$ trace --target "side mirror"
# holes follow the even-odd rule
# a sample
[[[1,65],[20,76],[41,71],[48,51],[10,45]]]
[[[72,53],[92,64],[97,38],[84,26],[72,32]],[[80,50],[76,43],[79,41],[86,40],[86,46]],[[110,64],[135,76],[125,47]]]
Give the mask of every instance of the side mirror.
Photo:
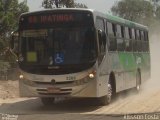
[[[11,33],[10,46],[10,47],[14,53],[18,54],[18,33],[19,32],[15,31]]]
[[[100,44],[104,43],[102,44],[106,45],[106,39],[107,37],[105,32],[101,30],[98,30],[98,34],[99,42]]]
[[[99,41],[103,41],[102,42],[106,41],[106,39],[107,37],[105,32],[101,30],[98,30],[98,35]]]

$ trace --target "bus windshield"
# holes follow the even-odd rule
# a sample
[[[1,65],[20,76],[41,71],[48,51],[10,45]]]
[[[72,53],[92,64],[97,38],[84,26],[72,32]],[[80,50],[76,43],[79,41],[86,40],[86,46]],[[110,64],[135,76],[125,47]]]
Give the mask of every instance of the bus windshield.
[[[88,65],[92,65],[96,62],[97,53],[95,35],[95,31],[93,27],[82,27],[78,28],[58,28],[50,29],[52,28],[46,29],[36,29],[24,30],[20,32],[20,37],[21,45],[20,45],[22,61],[21,59],[21,66],[26,70],[31,71],[28,69],[31,69],[37,73],[40,66],[42,66],[45,68],[54,68],[54,66],[59,66],[61,69],[61,71],[65,70],[66,72],[64,73],[79,71],[86,68]],[[72,69],[73,67],[73,71],[69,71]],[[84,64],[85,68],[82,67]],[[61,73],[56,73],[59,74]]]

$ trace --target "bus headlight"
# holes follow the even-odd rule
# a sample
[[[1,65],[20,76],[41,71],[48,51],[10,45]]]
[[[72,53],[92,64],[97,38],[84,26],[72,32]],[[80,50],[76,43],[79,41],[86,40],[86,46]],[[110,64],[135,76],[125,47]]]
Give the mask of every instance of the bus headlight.
[[[20,80],[25,84],[31,86],[35,86],[35,83],[32,81],[28,79],[23,75],[21,75],[23,74],[19,75]]]
[[[91,73],[91,75],[90,73],[87,77],[80,79],[82,80],[77,80],[74,82],[76,86],[77,85],[83,85],[89,82],[91,81],[89,80],[93,80],[95,77],[95,75]]]
[[[20,75],[19,76],[20,79],[24,79],[24,77],[22,74]]]
[[[91,71],[93,72],[89,73],[89,78],[92,79],[95,77],[96,73],[96,71]]]
[[[90,77],[91,79],[95,77],[96,76],[92,73],[90,73],[89,75],[89,79]]]

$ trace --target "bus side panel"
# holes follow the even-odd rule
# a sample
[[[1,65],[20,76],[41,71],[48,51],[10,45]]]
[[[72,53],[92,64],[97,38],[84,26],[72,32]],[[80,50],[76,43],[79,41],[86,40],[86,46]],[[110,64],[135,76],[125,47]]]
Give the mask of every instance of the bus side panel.
[[[122,73],[123,72],[124,74],[125,88],[126,89],[132,88],[136,86],[136,68],[137,70],[136,65],[137,67],[136,63],[135,58],[133,54],[134,53],[128,52],[119,52],[119,55],[120,63],[123,67]]]
[[[119,57],[117,52],[110,52],[112,53],[107,53],[107,54],[103,60],[100,66],[99,67],[99,75],[97,87],[98,91],[98,97],[103,96],[108,94],[107,92],[108,86],[107,86],[109,78],[111,72],[114,72],[116,80],[115,83],[116,81],[116,92],[122,91],[124,88],[125,84],[123,78],[123,73],[119,72],[122,71],[122,67],[120,63]]]
[[[109,56],[110,62],[111,67],[110,65],[110,71],[113,71],[115,75],[116,88],[116,92],[120,92],[120,91],[124,90],[126,85],[124,84],[126,84],[124,80],[123,65],[122,65],[119,57],[119,53],[117,52],[111,52],[113,53],[109,53],[110,57]]]
[[[134,54],[136,60],[137,66],[137,68],[140,68],[141,76],[141,81],[142,83],[150,78],[150,73],[151,75],[150,71],[151,67],[150,69],[150,54],[148,53],[134,53]]]

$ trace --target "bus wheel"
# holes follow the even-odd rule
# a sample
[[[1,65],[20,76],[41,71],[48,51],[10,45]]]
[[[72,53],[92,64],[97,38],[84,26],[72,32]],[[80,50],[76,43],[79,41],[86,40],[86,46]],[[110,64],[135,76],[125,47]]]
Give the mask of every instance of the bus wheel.
[[[141,76],[140,72],[137,72],[136,77],[136,91],[139,92],[141,87]]]
[[[108,84],[108,95],[104,96],[100,98],[99,99],[99,104],[102,105],[107,105],[111,102],[112,98],[113,91],[111,90],[113,90],[112,85],[109,81]]]
[[[45,98],[41,98],[41,103],[42,101],[43,105],[47,106],[52,105],[54,104],[55,98],[52,98],[48,97],[50,98],[43,97]]]
[[[113,89],[111,83],[109,81],[108,86],[108,95],[107,96],[108,100],[108,104],[111,102],[112,98],[113,90],[112,92]]]

